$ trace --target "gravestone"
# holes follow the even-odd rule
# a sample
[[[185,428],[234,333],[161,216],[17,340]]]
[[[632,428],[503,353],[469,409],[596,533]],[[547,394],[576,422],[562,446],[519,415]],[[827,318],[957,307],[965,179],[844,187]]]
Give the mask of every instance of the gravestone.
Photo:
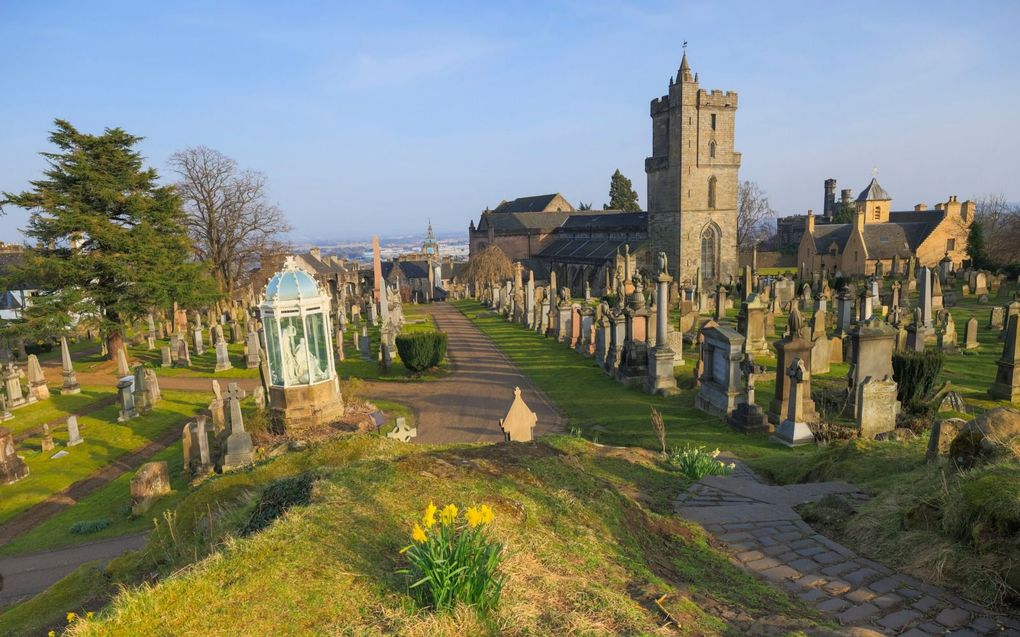
[[[5,428],[0,428],[0,485],[5,485],[14,483],[28,476],[30,471],[28,465],[17,455],[12,432]]]
[[[133,393],[134,380],[126,378],[118,382],[117,386],[120,409],[118,417],[118,422],[125,422],[138,416]]]
[[[144,368],[145,380],[145,384],[147,388],[149,396],[149,402],[150,406],[155,406],[161,399],[161,392],[157,376],[154,370],[149,368]]]
[[[763,410],[755,401],[755,384],[756,376],[766,371],[765,366],[755,364],[752,354],[746,354],[740,366],[740,370],[745,380],[745,394],[743,402],[739,403],[734,411],[727,416],[727,421],[731,426],[744,433],[765,433],[771,430]]]
[[[68,432],[68,441],[66,444],[67,447],[71,447],[76,446],[84,442],[84,440],[80,433],[76,415],[71,415],[67,418],[66,425]]]
[[[830,341],[827,336],[825,327],[826,317],[826,313],[824,309],[818,309],[812,317],[811,330],[812,351],[810,359],[811,361],[811,367],[810,372],[813,374],[828,373],[830,369],[830,363],[831,359],[830,352]]]
[[[213,426],[216,432],[220,432],[224,430],[227,425],[227,408],[222,394],[221,387],[218,381],[214,379],[211,382],[211,389],[214,397],[209,406]]]
[[[49,399],[50,395],[46,380],[36,355],[31,353],[27,360],[27,374],[29,386],[29,393],[37,400],[44,400]]]
[[[515,386],[514,399],[505,417],[499,421],[499,425],[505,436],[507,442],[528,442],[533,440],[533,431],[537,423],[537,415],[527,406],[522,397],[520,388]]]
[[[807,424],[807,416],[804,409],[806,402],[810,400],[810,389],[809,385],[810,371],[801,358],[794,358],[789,367],[785,371],[789,393],[787,401],[787,410],[785,419],[779,424],[772,439],[788,447],[793,447],[814,442],[814,436]]]
[[[20,375],[13,363],[9,363],[3,366],[3,381],[6,392],[9,409],[15,409],[28,404],[35,402],[35,398],[30,394],[26,397],[23,392],[20,380]]]
[[[804,337],[803,317],[795,306],[788,319],[788,334],[775,343],[777,362],[777,370],[774,396],[767,413],[769,421],[777,425],[782,423],[787,417],[789,410],[788,404],[790,393],[788,383],[790,376],[785,373],[779,373],[778,370],[789,370],[794,360],[800,360],[808,372],[801,382],[805,383],[806,389],[798,394],[803,402],[800,413],[807,422],[816,422],[818,418],[810,390],[810,378],[812,342]]]
[[[117,369],[117,376],[120,378],[129,375],[131,372],[126,353],[126,346],[122,346],[117,349],[116,355]]]
[[[758,294],[752,293],[748,300],[742,303],[741,312],[738,318],[738,329],[745,337],[745,353],[753,355],[770,355],[771,350],[767,341],[767,323],[766,319],[767,307]]]
[[[371,349],[371,343],[370,338],[367,332],[367,326],[363,326],[359,339],[359,352],[362,359],[368,361],[372,360]]]
[[[184,471],[195,477],[211,473],[213,468],[209,446],[207,424],[207,416],[199,415],[196,419],[186,424],[182,433],[184,464]]]
[[[411,441],[411,439],[417,436],[417,429],[409,427],[404,417],[396,417],[396,427],[386,435],[388,436],[386,437],[407,443]]]
[[[41,443],[41,452],[46,453],[51,451],[55,448],[55,444],[53,436],[48,424],[44,424],[43,429]]]
[[[221,337],[216,341],[215,348],[216,361],[214,369],[215,373],[226,371],[232,369],[232,364],[229,357],[228,343]]]
[[[988,327],[990,329],[995,329],[999,330],[1003,329],[1004,324],[1005,308],[1000,306],[991,308],[990,313]]]
[[[144,463],[130,481],[130,490],[132,501],[132,513],[137,516],[146,513],[158,499],[171,491],[168,466],[166,461]]]
[[[893,378],[892,357],[896,344],[897,331],[881,320],[874,318],[872,320],[858,325],[851,332],[851,355],[847,381],[849,402],[849,412],[856,419],[860,419],[860,408],[858,401],[860,394],[860,386],[869,378],[876,379]]]
[[[695,399],[695,407],[712,415],[727,416],[746,398],[740,388],[741,364],[744,353],[744,337],[730,327],[713,324],[702,329],[701,359],[702,369],[698,379],[700,383],[699,391]]]
[[[63,381],[61,389],[61,394],[68,394],[68,395],[80,393],[81,390],[76,378],[76,374],[74,370],[69,351],[69,348],[66,337],[61,337],[61,360]]]
[[[161,355],[161,367],[167,368],[168,367],[172,367],[173,363],[170,347],[166,346],[162,346],[160,349]]]
[[[171,357],[172,362],[176,363],[178,355],[179,349],[179,345],[182,340],[178,334],[175,333],[170,336],[169,342],[169,346]]]
[[[897,383],[889,376],[879,378],[869,376],[857,387],[857,415],[856,420],[862,439],[872,439],[879,434],[891,431],[896,428],[896,419],[899,412],[900,404],[897,400]]]
[[[194,351],[197,356],[201,356],[204,352],[204,343],[203,330],[200,326],[194,330],[193,335]]]
[[[911,351],[924,352],[928,333],[934,330],[930,327],[926,327],[923,322],[921,307],[914,307],[914,320],[907,328],[907,349]]]
[[[246,396],[245,392],[238,387],[237,383],[229,383],[226,399],[228,405],[230,433],[226,441],[226,452],[224,456],[222,466],[224,470],[245,466],[255,461],[255,451],[251,436],[244,429],[240,400]]]
[[[669,310],[668,304],[669,286],[673,279],[668,273],[666,257],[665,253],[660,252],[658,256],[659,264],[659,274],[656,280],[657,286],[655,331],[656,335],[656,346],[648,349],[648,373],[646,379],[645,392],[663,395],[671,395],[677,392],[677,386],[673,371],[675,363],[675,354],[670,345],[668,335],[669,322],[668,318]]]
[[[5,396],[0,392],[0,422],[10,420],[14,418],[7,405],[7,400]]]
[[[187,342],[183,339],[179,339],[178,345],[177,356],[175,363],[175,367],[180,368],[189,368],[191,365],[190,354]]]
[[[141,365],[135,366],[134,375],[133,390],[132,394],[135,409],[138,415],[146,415],[152,412],[153,406],[151,400],[151,396],[148,385],[148,378],[146,372],[146,368]]]
[[[258,332],[252,331],[248,333],[246,343],[247,343],[246,352],[246,368],[251,369],[259,368],[259,351],[261,348]],[[342,351],[342,343],[340,347]]]
[[[1017,330],[1020,325],[1020,315],[1014,314],[1009,316],[1008,322],[1005,332],[1006,337],[1001,357],[997,362],[997,373],[996,378],[989,391],[991,396],[1009,401],[1015,404],[1020,403],[1020,335]]]
[[[978,326],[978,322],[976,318],[972,318],[967,321],[965,328],[965,341],[964,348],[970,350],[978,348],[979,344],[977,334]]]

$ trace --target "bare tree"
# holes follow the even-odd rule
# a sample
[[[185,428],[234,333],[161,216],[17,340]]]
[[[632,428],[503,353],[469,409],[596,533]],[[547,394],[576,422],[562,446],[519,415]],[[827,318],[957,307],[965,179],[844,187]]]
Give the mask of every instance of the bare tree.
[[[985,249],[986,255],[991,263],[1005,266],[1020,262],[1020,225],[1020,205],[1009,203],[1004,194],[990,194],[975,198],[975,222],[980,224],[986,244]]]
[[[776,212],[771,208],[767,195],[755,181],[744,181],[739,184],[738,190],[737,229],[737,245],[741,248],[749,248],[769,237],[770,223]]]
[[[230,298],[245,284],[248,274],[258,266],[262,257],[282,252],[288,247],[281,236],[291,229],[279,208],[267,200],[265,174],[240,170],[235,161],[215,150],[200,146],[187,148],[172,155],[169,164],[181,179],[175,186],[183,200],[187,216],[187,227],[198,257],[209,264],[222,291]]]
[[[494,284],[507,280],[513,276],[512,264],[499,246],[491,245],[470,258],[465,274],[465,279],[476,286]]]

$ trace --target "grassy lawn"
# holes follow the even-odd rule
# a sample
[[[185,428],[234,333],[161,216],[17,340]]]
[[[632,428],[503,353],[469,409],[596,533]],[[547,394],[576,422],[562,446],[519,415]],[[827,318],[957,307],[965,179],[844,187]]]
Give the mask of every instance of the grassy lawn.
[[[16,435],[40,427],[45,423],[60,419],[65,419],[70,414],[79,413],[101,399],[111,397],[117,393],[113,388],[83,387],[81,392],[77,394],[61,395],[55,387],[51,387],[51,399],[38,402],[12,411],[14,419],[0,423],[0,427],[8,428]]]
[[[14,516],[106,466],[124,454],[142,447],[157,438],[169,428],[179,426],[208,400],[204,394],[167,391],[152,413],[125,423],[116,423],[119,407],[113,404],[78,419],[81,434],[86,442],[71,448],[66,448],[67,434],[66,428],[58,428],[52,431],[58,448],[53,452],[43,454],[40,450],[40,437],[33,436],[20,443],[18,450],[30,467],[30,476],[12,485],[0,486],[0,524]],[[51,459],[52,455],[62,449],[67,449],[70,455],[57,459]]]
[[[393,352],[393,363],[388,370],[382,370],[376,359],[362,360],[357,339],[361,332],[355,328],[353,323],[348,323],[344,343],[345,361],[337,359],[335,363],[338,376],[342,379],[359,378],[367,380],[396,381],[428,381],[440,378],[447,372],[448,362],[444,360],[437,370],[427,374],[415,375],[402,364],[398,352]],[[405,325],[402,332],[406,334],[427,331],[434,331],[436,327],[431,315],[424,311],[424,305],[404,304]],[[380,327],[367,324],[367,331],[371,343],[370,350],[374,358],[379,351],[380,335]]]
[[[500,635],[509,630],[528,635],[659,635],[665,617],[655,605],[656,598],[683,625],[680,634],[711,636],[747,634],[754,621],[780,622],[793,633],[818,627],[820,616],[784,593],[731,564],[696,527],[644,506],[646,491],[677,483],[677,476],[643,452],[605,450],[578,439],[551,436],[534,445],[463,446],[439,448],[399,444],[374,435],[325,443],[260,464],[249,471],[213,477],[180,501],[175,517],[159,524],[146,551],[116,559],[104,573],[83,568],[37,599],[0,614],[0,632],[17,637],[61,624],[65,612],[99,611],[75,627],[74,635],[236,634],[242,604],[244,634],[303,635],[311,634]],[[501,604],[487,620],[471,612],[430,613],[409,602],[400,549],[407,545],[409,529],[430,501],[468,506],[487,502],[496,512],[488,533],[509,548]],[[276,479],[309,471],[317,477],[310,505],[292,508],[265,530],[245,539],[237,537],[255,503],[250,495]],[[107,608],[95,598],[120,584],[128,585]],[[160,581],[137,587],[135,582],[161,573]]]

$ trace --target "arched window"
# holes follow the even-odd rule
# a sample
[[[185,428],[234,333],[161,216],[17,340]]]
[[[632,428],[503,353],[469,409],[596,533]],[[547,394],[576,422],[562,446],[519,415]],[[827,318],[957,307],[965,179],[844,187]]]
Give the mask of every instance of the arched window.
[[[709,157],[713,159],[716,158],[716,144],[714,141],[710,141],[709,146]]]
[[[713,176],[709,179],[708,186],[708,208],[713,209],[716,207],[716,186],[717,180],[715,176]]]
[[[880,220],[881,216],[881,210],[879,206],[874,207],[873,216],[873,220]]]
[[[717,276],[717,250],[718,238],[714,226],[708,226],[703,231],[701,237],[701,270],[702,278],[707,281],[714,281]]]

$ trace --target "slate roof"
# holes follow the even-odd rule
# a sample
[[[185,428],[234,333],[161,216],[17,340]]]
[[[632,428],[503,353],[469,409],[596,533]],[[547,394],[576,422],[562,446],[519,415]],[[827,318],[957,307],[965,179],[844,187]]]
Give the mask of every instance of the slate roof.
[[[891,200],[891,198],[885,190],[878,184],[877,179],[873,177],[868,186],[861,192],[857,198],[858,202],[867,201],[882,201]]]
[[[382,274],[384,279],[388,279],[394,267],[398,267],[407,279],[428,279],[428,269],[427,262],[403,261],[397,262],[387,261],[381,263]]]
[[[890,223],[878,223],[876,224],[865,224],[863,235],[869,259],[891,259],[897,255],[903,258],[908,258],[911,254],[911,248],[907,241],[906,234],[903,227],[898,224]]]
[[[911,211],[890,211],[890,222],[895,223],[903,227],[910,247],[915,250],[926,240],[940,223],[945,219],[946,211],[941,210]]]
[[[22,309],[22,304],[17,299],[12,292],[8,291],[0,293],[0,310],[18,310]]]
[[[504,213],[537,212],[542,212],[551,202],[556,197],[558,193],[553,193],[544,195],[524,197],[518,198],[508,202],[504,201],[491,212]]]
[[[564,222],[562,227],[565,231],[574,230],[584,230],[589,229],[600,232],[612,231],[647,232],[647,212],[604,212],[595,214],[579,215],[573,215]]]
[[[643,243],[624,240],[612,240],[604,238],[578,239],[564,239],[554,239],[538,256],[543,259],[552,260],[568,260],[572,262],[583,262],[602,263],[614,257],[618,251],[623,252],[625,244],[631,244],[631,252],[633,253],[640,249]]]
[[[847,241],[850,235],[852,224],[821,224],[815,226],[814,234],[816,254],[827,254],[832,243],[835,242],[841,254],[844,249]]]

